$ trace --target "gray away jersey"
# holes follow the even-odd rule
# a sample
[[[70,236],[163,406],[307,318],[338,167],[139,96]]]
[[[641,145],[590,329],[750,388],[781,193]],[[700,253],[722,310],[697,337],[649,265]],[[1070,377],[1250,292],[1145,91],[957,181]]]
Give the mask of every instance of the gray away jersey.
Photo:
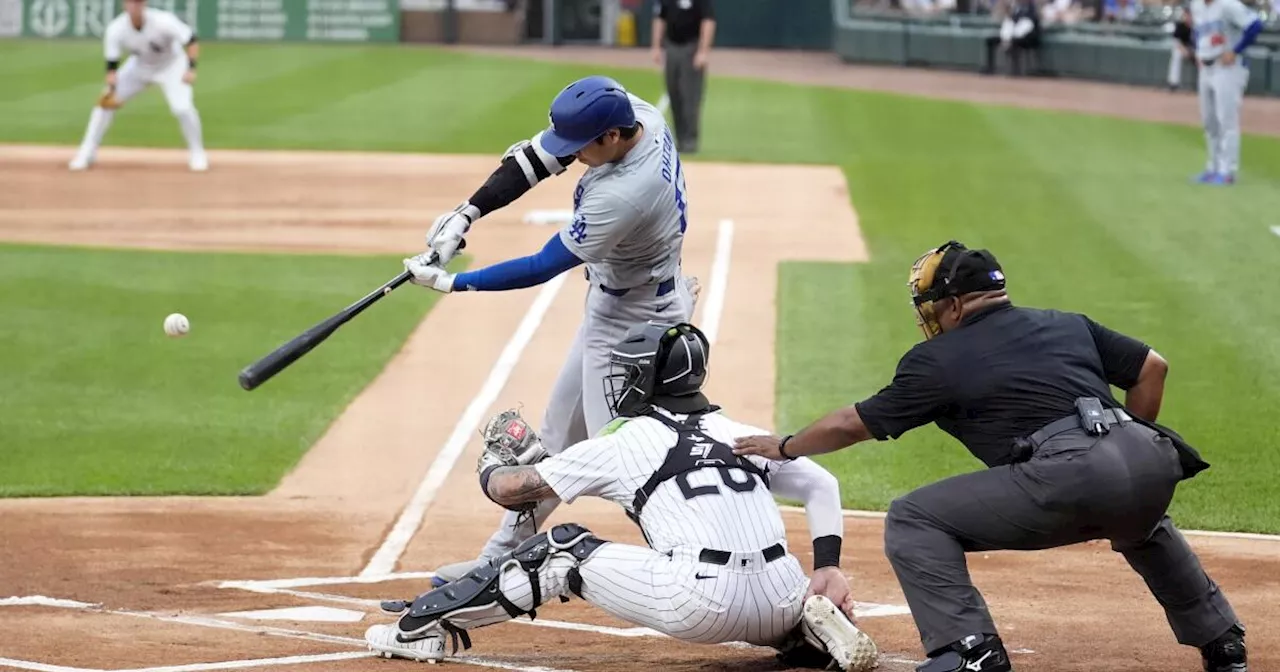
[[[677,477],[662,482],[652,494],[641,511],[640,524],[652,548],[662,553],[677,547],[707,548],[735,552],[755,552],[785,541],[785,528],[773,494],[805,502],[811,536],[844,535],[838,488],[834,476],[806,457],[784,463],[751,456],[750,460],[769,475],[769,489],[757,477],[739,469],[704,468],[687,473],[684,488]],[[662,465],[677,442],[677,433],[660,421],[646,416],[627,420],[618,427],[539,462],[535,468],[563,502],[571,503],[580,496],[596,496],[612,501],[632,513],[636,493]],[[738,423],[717,412],[704,415],[701,426],[704,433],[731,446],[736,437],[769,434],[764,430]],[[736,488],[726,485],[724,478],[734,478]],[[748,481],[756,485],[747,491],[742,485]]]
[[[629,288],[674,277],[679,273],[687,204],[683,172],[670,130],[658,110],[647,102],[628,94],[643,131],[643,138],[621,161],[587,169],[574,190],[574,218],[559,234],[568,249],[585,261],[592,281],[617,289]]]
[[[1232,50],[1242,37],[1244,30],[1258,18],[1258,14],[1237,0],[1213,0],[1207,3],[1203,0],[1193,0],[1190,6],[1193,23],[1196,53],[1197,59],[1208,60],[1217,58],[1227,51]]]

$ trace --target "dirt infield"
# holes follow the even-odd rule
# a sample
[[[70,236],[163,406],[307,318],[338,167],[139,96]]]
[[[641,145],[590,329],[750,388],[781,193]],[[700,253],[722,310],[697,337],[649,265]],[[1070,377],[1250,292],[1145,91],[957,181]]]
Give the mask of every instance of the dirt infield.
[[[408,668],[409,662],[358,659],[365,627],[380,620],[374,599],[412,596],[426,585],[423,573],[442,563],[472,557],[502,514],[477,491],[473,469],[480,447],[464,421],[474,406],[488,413],[520,403],[537,418],[579,319],[585,284],[575,273],[547,289],[447,297],[430,313],[387,367],[271,494],[257,498],[26,499],[0,501],[0,665],[49,672],[186,666],[180,672],[277,667],[301,672]],[[214,152],[209,174],[189,174],[178,152],[106,149],[93,172],[67,174],[68,149],[0,146],[0,240],[157,248],[402,253],[416,251],[430,216],[451,207],[493,168],[493,159],[455,156]],[[701,277],[705,288],[696,322],[719,324],[711,397],[743,420],[771,427],[774,395],[775,266],[781,259],[860,260],[866,255],[840,171],[827,167],[739,166],[697,162],[687,166],[691,205],[685,272]],[[1087,544],[1036,554],[996,553],[970,556],[973,575],[992,605],[1020,670],[1198,670],[1195,651],[1175,645],[1159,610],[1136,575],[1104,545]],[[540,619],[479,630],[462,664],[524,670],[779,669],[767,649],[683,644],[633,627],[576,601],[539,610]],[[1248,623],[1257,670],[1280,669],[1276,623],[1280,612],[1280,542],[1197,536],[1192,541]],[[876,518],[849,517],[843,564],[855,580],[863,626],[881,645],[883,670],[909,670],[922,653],[900,591],[881,552],[881,524]],[[567,208],[574,177],[551,181],[477,225],[468,245],[480,265],[535,250],[553,229],[520,220],[530,210]],[[610,540],[644,543],[620,511],[599,501],[560,508],[553,521],[577,520]],[[233,612],[313,606],[330,609],[313,617],[260,620]],[[810,560],[804,515],[787,513],[790,546],[806,563]],[[779,221],[806,221],[782,244],[771,234]],[[712,271],[718,251],[727,270],[720,281]],[[448,381],[449,394],[440,394],[427,380]],[[499,362],[518,349],[509,370]],[[709,297],[722,292],[722,311]]]

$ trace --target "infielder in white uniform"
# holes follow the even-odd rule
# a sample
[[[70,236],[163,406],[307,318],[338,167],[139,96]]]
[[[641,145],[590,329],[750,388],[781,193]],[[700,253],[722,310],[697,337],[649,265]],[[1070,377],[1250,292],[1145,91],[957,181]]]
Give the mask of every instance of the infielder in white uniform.
[[[634,326],[611,353],[606,402],[617,417],[597,436],[547,457],[532,429],[513,410],[497,415],[485,429],[486,451],[479,463],[481,488],[491,500],[520,512],[543,500],[571,502],[588,495],[618,503],[641,529],[648,548],[601,540],[579,524],[561,524],[527,539],[514,550],[416,599],[383,602],[383,610],[401,616],[396,625],[374,625],[365,632],[368,647],[381,655],[431,662],[445,658],[445,638],[470,648],[469,630],[530,614],[548,602],[574,594],[617,617],[688,642],[709,644],[739,641],[778,649],[785,663],[856,671],[872,669],[878,660],[876,646],[836,605],[853,610],[847,582],[839,568],[842,526],[838,483],[831,474],[807,459],[781,461],[733,456],[733,440],[762,432],[727,418],[702,393],[710,350],[705,336],[689,323],[646,322]],[[772,493],[804,501],[813,544],[815,570],[812,586],[796,557],[788,552],[785,529]]]
[[[107,89],[93,110],[82,142],[76,155],[69,165],[71,170],[86,170],[94,161],[98,150],[113,120],[116,110],[148,86],[154,84],[161,88],[171,111],[177,119],[189,149],[189,168],[194,171],[206,171],[209,162],[203,145],[201,120],[194,104],[193,84],[196,78],[196,63],[199,53],[199,46],[194,31],[171,12],[147,7],[146,0],[124,0],[124,11],[107,26],[103,38],[107,72],[105,78]],[[130,55],[121,66],[121,57]]]
[[[1237,0],[1192,0],[1190,7],[1194,32],[1195,56],[1199,69],[1199,99],[1208,150],[1208,159],[1205,170],[1196,179],[1202,183],[1234,185],[1239,166],[1240,148],[1240,109],[1249,77],[1248,63],[1244,52],[1253,43],[1263,26],[1258,14]]]
[[[599,432],[611,417],[599,383],[607,370],[610,350],[633,324],[653,319],[676,322],[691,318],[697,281],[681,276],[681,258],[687,206],[683,171],[671,132],[656,107],[628,93],[613,79],[594,75],[573,83],[561,91],[549,107],[552,127],[508,149],[500,165],[470,200],[437,219],[427,237],[428,252],[404,261],[416,283],[442,292],[509,290],[534,286],[584,263],[590,284],[584,318],[554,387],[543,420],[541,434],[544,447],[552,455]],[[476,219],[510,203],[549,176],[562,174],[575,159],[589,166],[574,189],[574,219],[550,239],[539,253],[455,276],[442,269],[464,244],[462,238]],[[459,577],[482,562],[502,555],[536,532],[559,502],[549,498],[530,519],[518,525],[514,514],[508,515],[477,558],[439,568],[436,573],[443,581]]]

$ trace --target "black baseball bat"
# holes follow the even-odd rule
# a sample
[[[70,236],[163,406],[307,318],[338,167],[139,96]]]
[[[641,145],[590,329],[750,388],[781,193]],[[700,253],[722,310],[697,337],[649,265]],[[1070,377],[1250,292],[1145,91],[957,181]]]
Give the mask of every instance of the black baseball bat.
[[[253,390],[309,352],[333,334],[337,329],[412,277],[410,271],[404,271],[380,287],[336,314],[319,323],[242,370],[239,375],[239,385],[246,390]]]

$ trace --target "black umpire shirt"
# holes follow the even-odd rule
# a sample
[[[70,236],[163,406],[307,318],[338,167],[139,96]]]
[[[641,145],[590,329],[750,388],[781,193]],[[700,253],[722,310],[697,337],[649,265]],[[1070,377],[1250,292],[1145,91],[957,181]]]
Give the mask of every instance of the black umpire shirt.
[[[896,438],[909,430],[932,422],[964,444],[970,452],[989,467],[1010,463],[1014,439],[1025,437],[1053,421],[1076,413],[1075,400],[1080,397],[1098,397],[1107,408],[1123,408],[1111,393],[1110,384],[1125,390],[1136,382],[1150,348],[1142,342],[1109,329],[1080,314],[1019,307],[1006,302],[964,317],[962,326],[917,344],[902,357],[891,384],[855,406],[869,431],[876,439]]]
[[[676,44],[685,44],[698,41],[703,19],[715,19],[711,0],[659,0],[659,4],[657,16],[665,22],[666,26],[665,34],[667,41]]]

